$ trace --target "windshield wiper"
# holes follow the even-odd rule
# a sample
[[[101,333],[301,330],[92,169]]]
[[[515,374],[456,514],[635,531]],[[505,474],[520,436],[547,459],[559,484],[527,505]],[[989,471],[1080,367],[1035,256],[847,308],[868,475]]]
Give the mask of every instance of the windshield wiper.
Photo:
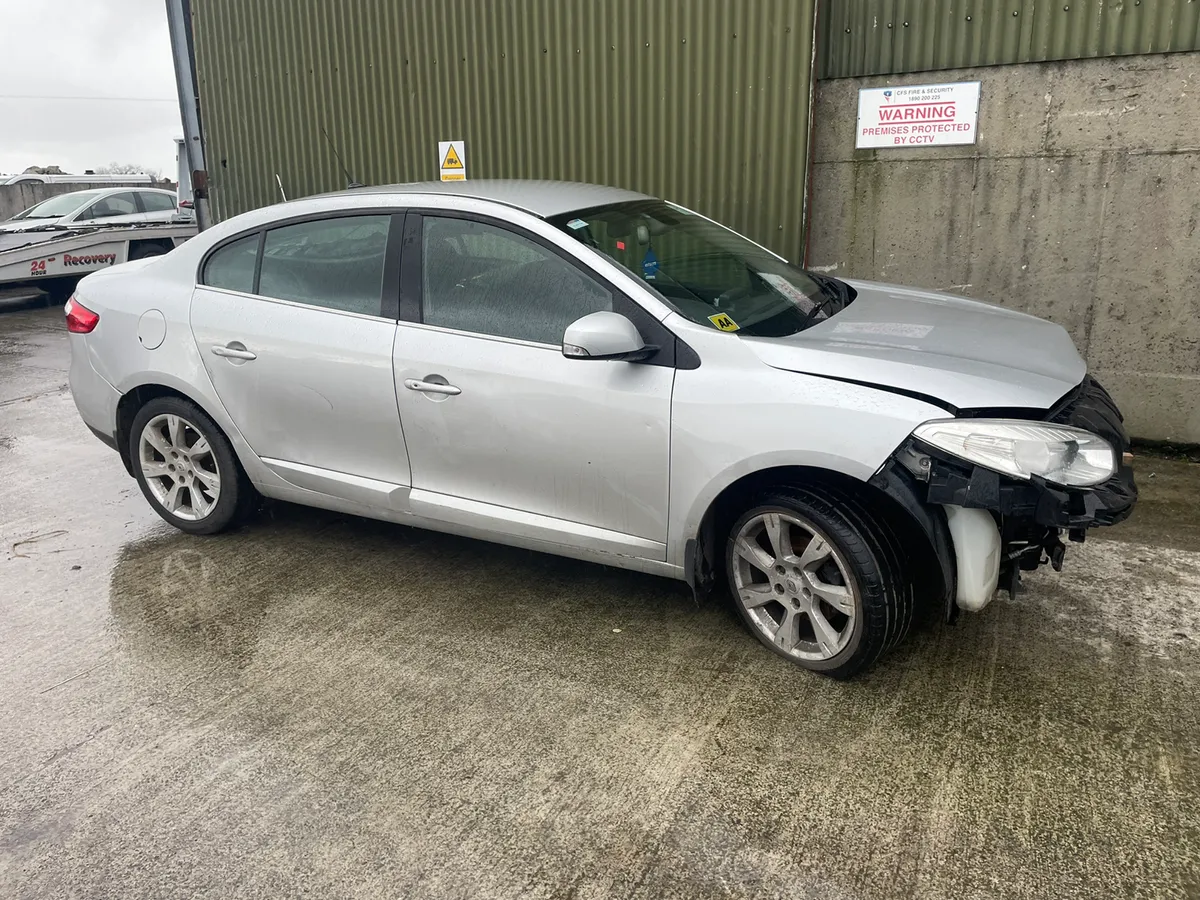
[[[806,315],[803,327],[807,327],[814,322],[819,314],[824,311],[832,304],[840,303],[843,309],[849,304],[853,298],[850,286],[841,281],[811,272],[805,272],[818,285],[825,298],[814,306]]]

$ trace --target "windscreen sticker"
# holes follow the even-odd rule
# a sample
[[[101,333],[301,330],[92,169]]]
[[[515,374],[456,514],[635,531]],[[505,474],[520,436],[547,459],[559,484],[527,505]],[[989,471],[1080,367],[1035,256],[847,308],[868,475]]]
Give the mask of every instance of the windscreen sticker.
[[[775,274],[759,272],[758,276],[772,286],[775,290],[797,306],[804,312],[810,312],[815,306],[814,301],[785,277]]]
[[[576,230],[587,227],[587,221],[577,218],[567,222],[567,227]]]
[[[642,262],[643,275],[646,280],[654,280],[657,274],[659,267],[659,261],[651,246],[647,251]]]
[[[708,317],[710,322],[719,330],[726,332],[734,332],[740,330],[740,326],[726,314],[722,313]]]

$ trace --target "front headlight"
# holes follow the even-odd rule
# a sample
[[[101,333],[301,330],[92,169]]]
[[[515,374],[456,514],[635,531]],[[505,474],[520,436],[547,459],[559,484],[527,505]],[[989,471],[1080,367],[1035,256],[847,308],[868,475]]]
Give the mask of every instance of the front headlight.
[[[982,466],[1016,478],[1027,480],[1034,474],[1054,484],[1073,487],[1093,486],[1107,481],[1115,472],[1115,454],[1110,444],[1096,435],[1073,427],[1016,420],[988,419],[950,419],[925,422],[914,431],[914,436],[934,447]]]

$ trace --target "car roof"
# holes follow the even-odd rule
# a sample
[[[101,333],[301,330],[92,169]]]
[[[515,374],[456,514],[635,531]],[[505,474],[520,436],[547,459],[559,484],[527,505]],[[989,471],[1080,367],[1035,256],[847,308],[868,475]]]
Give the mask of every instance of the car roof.
[[[46,198],[47,200],[59,197],[72,197],[85,195],[89,198],[98,199],[102,197],[130,191],[174,194],[172,191],[140,185],[123,185],[125,186],[108,187],[100,186],[54,195]]]
[[[148,192],[153,193],[175,194],[175,192],[168,189],[157,188],[145,185],[127,185],[111,188],[107,188],[102,191],[106,194],[112,194],[132,191],[142,193]]]
[[[481,179],[459,182],[425,182],[356,188],[343,193],[392,194],[450,194],[495,202],[525,210],[544,219],[579,210],[623,202],[650,199],[647,195],[623,189],[592,184],[541,180],[495,179]]]

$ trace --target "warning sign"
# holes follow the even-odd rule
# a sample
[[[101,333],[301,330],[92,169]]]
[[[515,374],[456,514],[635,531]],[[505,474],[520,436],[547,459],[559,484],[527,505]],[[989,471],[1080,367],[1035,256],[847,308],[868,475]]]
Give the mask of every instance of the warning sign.
[[[860,89],[856,141],[856,148],[902,147],[976,144],[980,82],[946,84],[865,89]]]
[[[719,330],[727,332],[739,331],[739,326],[726,314],[722,313],[708,317],[710,322]]]
[[[451,181],[466,181],[465,150],[465,140],[439,142],[438,149],[440,180],[444,182]]]

